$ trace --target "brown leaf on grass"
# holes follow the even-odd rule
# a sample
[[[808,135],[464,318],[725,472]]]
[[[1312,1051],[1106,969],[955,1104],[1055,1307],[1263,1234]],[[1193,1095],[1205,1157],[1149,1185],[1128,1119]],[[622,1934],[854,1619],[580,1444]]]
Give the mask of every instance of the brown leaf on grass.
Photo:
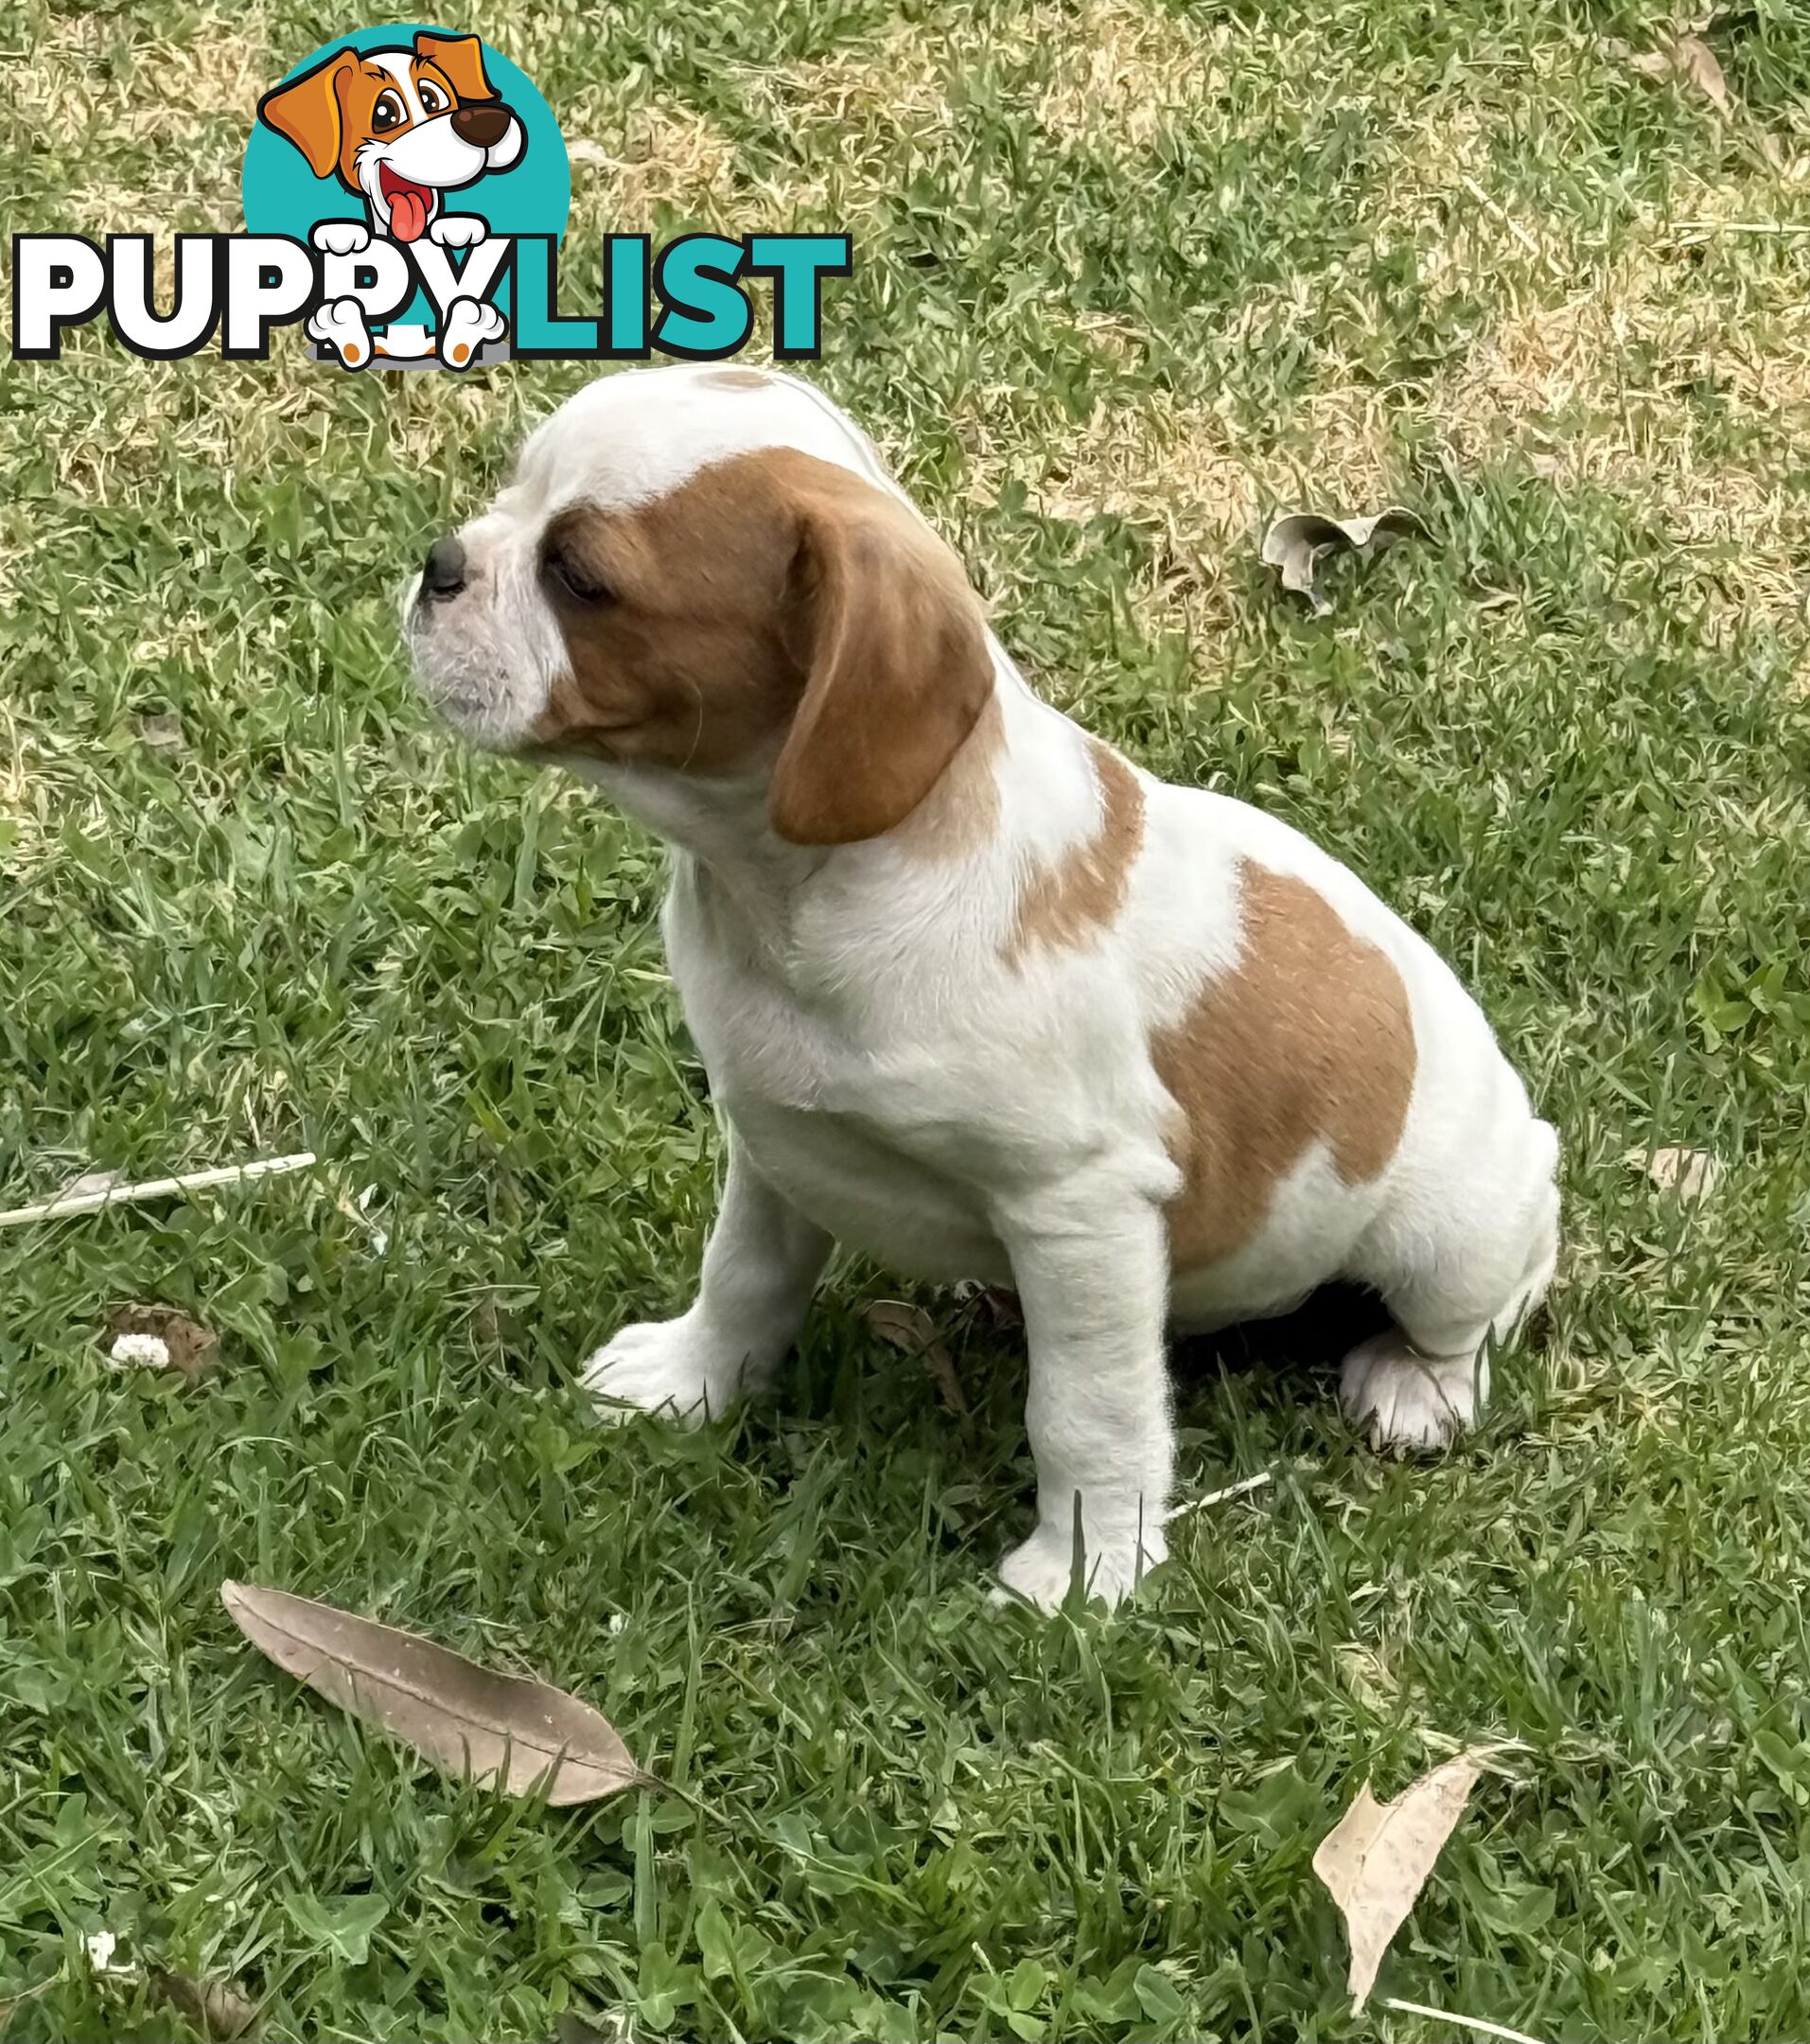
[[[1609,50],[1634,70],[1645,76],[1659,78],[1677,75],[1699,91],[1725,119],[1732,119],[1737,110],[1718,60],[1697,34],[1686,33],[1665,41],[1650,51],[1637,51],[1625,44],[1612,43]]]
[[[1643,1164],[1650,1181],[1661,1189],[1675,1192],[1681,1203],[1694,1204],[1711,1195],[1722,1174],[1722,1163],[1712,1154],[1694,1149],[1667,1147],[1648,1152],[1637,1151],[1630,1153],[1630,1160]]]
[[[246,2035],[257,2017],[257,2005],[230,1982],[200,1981],[181,1974],[153,1968],[147,1977],[151,1994],[173,2008],[207,2036],[226,2044]]]
[[[1413,512],[1396,506],[1371,516],[1339,519],[1313,512],[1290,513],[1276,519],[1266,531],[1260,551],[1264,564],[1279,569],[1282,588],[1307,597],[1316,616],[1327,615],[1333,607],[1318,587],[1317,576],[1320,566],[1331,553],[1354,552],[1366,558],[1379,555],[1401,537],[1427,537],[1427,528]]]
[[[952,1356],[938,1336],[934,1322],[923,1309],[903,1301],[880,1300],[869,1303],[862,1311],[871,1330],[889,1345],[923,1360],[945,1407],[958,1416],[966,1417],[969,1411]]]
[[[1366,1781],[1349,1807],[1315,1850],[1312,1866],[1344,1918],[1350,1953],[1348,1985],[1356,2012],[1362,2012],[1388,1947],[1411,1911],[1443,1846],[1460,1818],[1484,1763],[1502,1747],[1485,1746],[1467,1750],[1420,1777],[1392,1802],[1378,1804]]]
[[[277,1665],[349,1713],[390,1733],[449,1771],[512,1794],[542,1793],[550,1805],[563,1806],[597,1799],[652,1780],[636,1765],[616,1730],[595,1710],[569,1694],[535,1681],[501,1675],[427,1639],[283,1591],[228,1581],[221,1585],[221,1601],[247,1639]]]
[[[164,1346],[163,1365],[191,1379],[203,1373],[217,1359],[218,1337],[213,1331],[179,1310],[165,1305],[122,1304],[114,1309],[107,1323],[108,1333],[115,1345],[124,1337],[149,1337]]]
[[[978,1293],[979,1303],[994,1328],[1002,1330],[1022,1330],[1025,1324],[1021,1303],[1017,1292],[1004,1287],[983,1286]]]

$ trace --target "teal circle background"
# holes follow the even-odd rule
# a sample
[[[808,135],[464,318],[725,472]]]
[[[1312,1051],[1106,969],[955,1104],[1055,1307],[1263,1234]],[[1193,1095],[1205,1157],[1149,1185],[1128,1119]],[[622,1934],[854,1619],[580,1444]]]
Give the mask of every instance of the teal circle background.
[[[571,178],[563,137],[552,110],[525,73],[484,41],[481,44],[486,75],[498,95],[523,123],[527,146],[517,165],[447,195],[448,210],[483,217],[494,235],[563,235],[570,208]],[[306,239],[316,222],[332,220],[367,220],[367,210],[360,196],[345,189],[335,177],[316,180],[299,149],[255,117],[242,166],[241,199],[248,231]],[[465,33],[426,23],[408,23],[352,31],[319,46],[266,89],[290,81],[342,48],[411,46],[417,32],[449,36]]]

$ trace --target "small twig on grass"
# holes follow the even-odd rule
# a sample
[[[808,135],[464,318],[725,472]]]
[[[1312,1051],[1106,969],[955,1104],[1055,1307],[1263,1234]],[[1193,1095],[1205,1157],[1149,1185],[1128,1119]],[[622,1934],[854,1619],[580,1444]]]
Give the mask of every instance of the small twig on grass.
[[[1810,222],[1789,222],[1756,220],[1722,220],[1706,219],[1678,220],[1669,223],[1673,232],[1748,234],[1784,236],[1810,234]]]
[[[1461,2015],[1399,1998],[1379,1997],[1379,2005],[1397,2012],[1417,2016],[1432,2021],[1456,2025],[1464,2029],[1502,2040],[1506,2044],[1540,2044],[1538,2040],[1520,2031],[1482,2018]]]
[[[0,1227],[14,1226],[233,1184],[310,1168],[318,1161],[313,1152],[251,1161],[246,1164],[215,1168],[92,1190],[59,1195],[49,1201],[0,1213]]]
[[[1267,1486],[1274,1480],[1275,1471],[1272,1469],[1175,1507],[1169,1514],[1169,1523],[1172,1524],[1177,1520],[1214,1506],[1255,1491]]]
[[[1504,208],[1488,195],[1473,177],[1466,175],[1459,180],[1471,198],[1502,225],[1535,258],[1539,258],[1542,253],[1538,242]]]

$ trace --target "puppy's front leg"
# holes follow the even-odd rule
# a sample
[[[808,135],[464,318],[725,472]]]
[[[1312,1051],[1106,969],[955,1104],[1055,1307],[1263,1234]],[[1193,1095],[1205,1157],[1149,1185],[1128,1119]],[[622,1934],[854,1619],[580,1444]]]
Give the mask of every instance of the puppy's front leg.
[[[724,1195],[704,1255],[701,1283],[693,1307],[674,1320],[627,1326],[588,1360],[581,1374],[584,1386],[609,1415],[626,1417],[626,1409],[663,1410],[694,1421],[724,1412],[747,1392],[766,1383],[798,1333],[832,1244],[831,1238],[782,1199],[753,1168],[731,1135]]]
[[[1071,1585],[1078,1499],[1087,1595],[1115,1605],[1167,1553],[1164,1527],[1174,1469],[1165,1344],[1169,1263],[1166,1226],[1157,1207],[1125,1188],[1081,1176],[1000,1218],[1025,1316],[1030,1359],[1027,1423],[1038,1478],[1038,1524],[1031,1537],[1006,1558],[999,1572],[1004,1585],[1046,1611],[1059,1606]]]

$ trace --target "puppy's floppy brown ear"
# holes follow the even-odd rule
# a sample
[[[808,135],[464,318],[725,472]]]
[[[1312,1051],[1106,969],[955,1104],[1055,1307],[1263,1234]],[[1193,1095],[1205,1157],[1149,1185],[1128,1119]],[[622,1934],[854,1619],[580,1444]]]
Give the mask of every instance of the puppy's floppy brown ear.
[[[851,478],[849,484],[807,503],[797,574],[798,635],[804,652],[807,684],[770,783],[769,818],[778,836],[799,844],[838,844],[877,837],[898,825],[924,799],[970,733],[993,693],[993,674],[982,608],[955,553],[910,510],[887,493]]]
[[[446,37],[425,32],[415,36],[413,47],[416,57],[435,63],[450,81],[462,104],[497,97],[483,69],[481,39],[471,35]]]
[[[265,95],[258,104],[258,116],[301,150],[316,178],[327,177],[335,172],[343,142],[343,118],[338,88],[341,78],[357,67],[357,54],[348,48],[335,52],[308,72]]]

